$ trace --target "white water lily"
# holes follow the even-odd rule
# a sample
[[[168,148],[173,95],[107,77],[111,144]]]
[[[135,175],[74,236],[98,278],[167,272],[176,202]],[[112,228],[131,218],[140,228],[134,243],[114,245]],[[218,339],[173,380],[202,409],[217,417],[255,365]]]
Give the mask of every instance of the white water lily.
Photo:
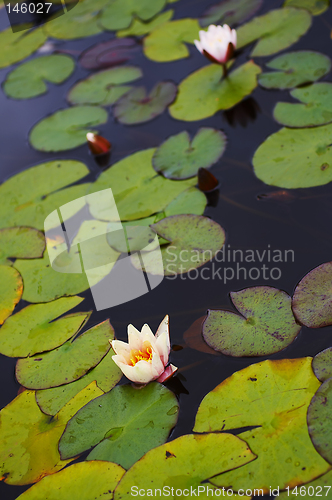
[[[178,369],[170,363],[167,367],[170,350],[169,323],[169,316],[165,317],[159,326],[155,337],[147,323],[143,326],[141,332],[132,325],[128,325],[128,343],[117,340],[110,341],[112,347],[116,354],[112,358],[117,365],[128,379],[139,384],[145,384],[153,380],[163,382],[169,378]]]
[[[210,25],[207,31],[201,30],[199,32],[200,41],[194,40],[196,48],[211,61],[224,65],[232,56],[237,43],[237,37],[236,30],[230,28],[226,23],[222,26]]]

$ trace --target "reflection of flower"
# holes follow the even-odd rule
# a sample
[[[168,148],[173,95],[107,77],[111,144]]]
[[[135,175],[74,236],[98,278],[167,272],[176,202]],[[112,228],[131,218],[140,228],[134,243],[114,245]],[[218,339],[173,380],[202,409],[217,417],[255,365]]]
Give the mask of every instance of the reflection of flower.
[[[143,326],[141,332],[136,329],[133,325],[128,325],[128,343],[117,340],[110,341],[112,347],[116,354],[113,358],[114,361],[128,379],[136,383],[145,384],[153,380],[164,382],[178,369],[172,365],[167,366],[170,349],[169,326],[169,318],[167,315],[159,326],[155,336],[147,324]]]
[[[210,60],[223,65],[233,57],[234,49],[236,48],[237,38],[236,30],[232,29],[226,24],[222,26],[209,25],[207,32],[203,30],[199,31],[200,41],[194,40],[196,48]]]

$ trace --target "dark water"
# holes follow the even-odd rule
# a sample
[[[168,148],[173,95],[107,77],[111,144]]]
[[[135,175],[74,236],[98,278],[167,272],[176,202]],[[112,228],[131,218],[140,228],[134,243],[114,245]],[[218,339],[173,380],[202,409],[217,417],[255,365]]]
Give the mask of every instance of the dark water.
[[[221,182],[219,203],[216,207],[208,207],[205,214],[223,226],[227,234],[226,249],[259,250],[294,250],[294,261],[275,263],[270,262],[242,263],[240,267],[257,267],[280,268],[280,272],[274,271],[273,277],[253,279],[244,279],[244,271],[236,280],[236,262],[209,263],[205,275],[211,278],[213,269],[221,267],[221,278],[226,266],[235,269],[235,278],[226,282],[216,275],[213,279],[190,279],[187,275],[165,280],[153,291],[135,300],[108,310],[93,313],[87,328],[109,317],[118,338],[126,340],[126,325],[132,322],[138,329],[146,322],[155,330],[166,313],[170,315],[171,340],[173,344],[183,344],[183,334],[194,321],[205,313],[208,308],[232,308],[228,293],[250,286],[263,285],[275,286],[292,294],[297,283],[308,271],[324,262],[332,260],[332,196],[331,185],[308,189],[290,190],[288,196],[260,197],[281,190],[264,184],[254,176],[251,164],[252,155],[266,137],[280,128],[271,115],[277,100],[290,100],[288,92],[270,91],[257,88],[245,106],[241,105],[234,111],[226,113],[219,112],[213,117],[197,122],[182,122],[174,120],[166,113],[149,123],[138,126],[124,126],[114,122],[111,115],[107,124],[100,127],[100,132],[113,143],[112,163],[136,151],[158,145],[167,137],[186,129],[193,136],[201,125],[223,130],[228,138],[228,145],[223,158],[211,169]],[[91,168],[91,180],[100,172],[85,146],[60,154],[43,154],[32,149],[27,142],[28,132],[34,124],[47,115],[67,106],[65,98],[67,91],[74,83],[90,74],[78,65],[73,76],[61,86],[50,85],[50,91],[46,95],[27,101],[9,100],[0,92],[0,180],[4,181],[12,175],[38,163],[58,158],[81,160]],[[199,403],[208,392],[234,372],[265,358],[235,358],[206,354],[187,348],[171,353],[171,362],[180,368],[180,372],[168,386],[179,394],[180,410],[179,421],[170,438],[191,432]],[[207,63],[194,47],[190,45],[190,58],[170,63],[155,63],[145,58],[140,52],[128,63],[142,66],[144,73],[143,83],[150,89],[158,81],[172,79],[176,84],[190,73]],[[332,344],[332,326],[318,330],[302,329],[296,341],[281,353],[271,356],[272,359],[312,356]],[[316,50],[332,56],[332,43],[330,37],[332,19],[331,10],[313,20],[313,25],[307,34],[289,50],[305,49]],[[0,403],[2,408],[15,397],[19,386],[14,377],[15,360],[0,355]],[[172,5],[176,12],[176,18],[197,17],[215,1],[199,0],[182,0]],[[68,42],[56,41],[57,49],[66,50],[76,58],[86,48],[112,37],[108,32],[86,39]],[[26,487],[9,486],[1,482],[0,487],[0,500],[14,500]],[[281,6],[282,1],[266,0],[262,12]],[[93,309],[91,294],[87,290],[83,310]],[[3,9],[0,13],[0,29],[4,29],[8,23]],[[248,58],[249,48],[238,59],[239,65]],[[261,67],[272,57],[255,59]],[[1,83],[10,70],[0,70]]]

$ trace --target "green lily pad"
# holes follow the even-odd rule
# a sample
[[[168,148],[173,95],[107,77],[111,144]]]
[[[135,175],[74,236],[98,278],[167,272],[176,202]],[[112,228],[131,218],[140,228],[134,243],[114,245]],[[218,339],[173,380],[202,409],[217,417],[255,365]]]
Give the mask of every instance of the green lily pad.
[[[274,54],[289,47],[295,43],[307,32],[311,25],[311,15],[306,10],[288,7],[270,11],[266,14],[255,18],[246,24],[238,28],[237,33],[238,39],[237,48],[241,48],[259,39],[251,53],[252,57],[266,56]]]
[[[312,367],[315,374],[318,379],[322,382],[332,377],[332,348],[330,347],[318,353],[313,359]]]
[[[9,318],[0,330],[0,353],[10,357],[27,357],[39,352],[47,351],[55,348],[64,343],[75,334],[79,332],[89,318],[91,313],[86,313],[80,312],[71,314],[56,320],[60,316],[82,302],[83,298],[75,296],[76,297],[61,298],[53,302],[28,306]]]
[[[88,386],[91,382],[96,381],[97,386],[104,392],[110,391],[122,377],[122,373],[111,357],[115,354],[111,349],[102,360],[98,364],[98,365],[88,372],[82,377],[75,381],[61,386],[43,390],[36,391],[36,400],[38,405],[43,412],[49,415],[54,415],[77,394],[83,389]],[[110,337],[110,339],[114,338],[114,335]]]
[[[160,269],[158,255],[154,252],[145,253],[144,259],[145,271],[152,274],[163,274],[166,276],[172,276],[188,272],[201,266],[212,259],[217,252],[221,249],[225,241],[225,233],[222,227],[212,220],[205,217],[194,215],[175,215],[163,219],[150,227],[160,236],[170,243],[166,246],[162,246],[163,269]],[[133,265],[140,270],[140,261],[138,255],[132,255],[131,258]]]
[[[119,216],[116,217],[115,221],[121,220],[122,221],[140,219],[162,211],[179,195],[188,188],[196,184],[197,180],[195,178],[183,181],[174,181],[166,179],[162,176],[158,176],[152,166],[152,159],[155,149],[152,148],[140,151],[129,156],[118,162],[101,174],[93,185],[91,192],[100,192],[98,198],[89,200],[89,209],[94,218],[104,220],[110,220],[110,209],[113,205],[107,192],[101,192],[112,186],[112,190]]]
[[[323,185],[332,181],[332,155],[331,144],[332,124],[310,129],[295,129],[283,128],[277,132],[268,137],[262,145],[257,149],[253,158],[254,172],[259,179],[267,184],[290,189],[303,188]]]
[[[208,168],[219,160],[225,150],[226,144],[226,137],[223,132],[210,128],[200,128],[191,142],[188,131],[183,131],[176,135],[169,138],[158,147],[153,157],[152,161],[154,169],[165,177],[173,179],[186,179],[197,175],[199,168]]]
[[[101,11],[109,2],[109,0],[80,0],[80,2],[63,16],[58,17],[48,20],[44,27],[44,30],[49,37],[63,39],[67,40],[79,38],[83,38],[101,33],[104,30],[100,24]]]
[[[200,25],[204,27],[213,24],[217,24],[221,25],[226,24],[232,26],[236,24],[240,24],[246,21],[256,13],[260,8],[262,6],[263,0],[222,0],[222,1],[208,8],[200,19]]]
[[[319,15],[326,11],[329,8],[330,2],[329,0],[285,0],[284,5],[284,6],[295,7],[308,10],[313,16]]]
[[[173,16],[174,10],[169,10],[162,13],[153,18],[151,21],[145,22],[137,18],[135,18],[129,27],[125,29],[117,31],[117,37],[122,37],[133,36],[137,37],[145,35],[149,33],[156,28],[168,21],[170,21]]]
[[[113,329],[108,319],[85,332],[78,337],[76,336],[54,350],[27,358],[19,359],[16,366],[16,377],[20,384],[30,389],[47,389],[51,387],[55,387],[72,382],[80,378],[92,368],[96,366],[107,353],[110,349],[109,338],[113,338]]]
[[[0,44],[1,48],[0,61],[0,68],[4,68],[20,61],[26,58],[36,51],[39,47],[43,45],[47,38],[42,29],[40,28],[34,29],[29,31],[25,30],[14,33],[10,27],[0,33]],[[27,30],[30,26],[26,25]]]
[[[279,70],[274,72],[262,73],[258,79],[260,85],[266,88],[275,88],[284,89],[293,88],[309,82],[314,82],[329,72],[331,68],[331,62],[330,58],[323,54],[312,51],[296,51],[284,54],[273,59],[265,65],[269,68]]]
[[[240,468],[214,477],[210,482],[219,487],[231,485],[233,490],[237,492],[240,488],[263,489],[265,494],[269,492],[270,487],[284,489],[288,486],[294,486],[308,482],[328,471],[331,466],[315,451],[308,434],[306,415],[310,401],[320,384],[313,372],[311,366],[312,357],[295,359],[268,360],[249,366],[235,373],[219,385],[203,399],[197,413],[194,431],[213,433],[250,426],[257,426],[253,429],[239,433],[238,437],[246,441],[252,452],[259,456],[256,460]]]
[[[295,496],[298,491],[302,498],[307,500],[316,494],[317,495],[322,494],[327,500],[331,500],[332,498],[331,484],[332,478],[332,470],[314,480],[308,483],[302,487],[302,494],[301,491],[301,487],[297,488],[297,487],[292,490],[281,492],[278,496],[278,500],[285,500],[291,496],[289,495]]]
[[[308,409],[307,419],[308,425],[308,430],[313,444],[318,453],[328,462],[332,465],[332,419],[331,415],[332,401],[332,378],[329,378],[321,385],[313,397]]]
[[[67,96],[68,101],[72,104],[98,104],[102,106],[108,106],[113,104],[121,97],[130,90],[132,89],[132,86],[122,85],[124,83],[130,82],[142,77],[142,72],[140,68],[132,66],[120,66],[93,74],[86,79],[74,85]]]
[[[86,143],[86,136],[87,132],[97,133],[98,131],[94,127],[107,122],[108,114],[104,109],[96,106],[76,106],[71,108],[61,110],[43,119],[33,127],[30,132],[29,139],[30,143],[37,150],[48,152],[63,151],[75,148]]]
[[[261,68],[252,61],[249,61],[231,72],[227,78],[222,78],[222,66],[215,64],[206,66],[191,74],[181,82],[178,88],[178,95],[176,101],[169,107],[169,111],[172,117],[179,120],[190,121],[200,120],[214,115],[217,111],[231,108],[253,92],[257,85],[257,75],[261,72]]]
[[[33,259],[42,257],[45,247],[45,239],[43,233],[33,228],[27,227],[17,227],[13,228],[8,228],[0,229],[0,264],[7,264],[11,265],[13,263],[7,258],[14,258]]]
[[[195,39],[199,38],[198,34],[200,27],[197,19],[181,19],[167,22],[152,31],[144,40],[143,50],[145,55],[150,59],[157,62],[168,62],[184,58],[189,56],[189,51],[185,43],[193,44]]]
[[[167,106],[173,102],[177,92],[177,88],[175,84],[171,82],[160,82],[155,85],[148,95],[144,87],[134,88],[116,102],[113,112],[117,120],[121,123],[129,125],[146,122],[151,120],[163,113]]]
[[[314,84],[304,88],[295,89],[289,93],[290,95],[304,104],[294,104],[286,102],[280,102],[276,104],[273,114],[276,121],[288,127],[311,127],[328,123],[332,121],[332,83],[323,82]]]
[[[190,214],[197,215],[203,215],[207,204],[207,200],[205,195],[198,189],[194,187],[190,187],[178,195],[175,199],[168,204],[164,210],[165,217],[168,217],[172,215]]]
[[[0,265],[0,325],[2,325],[7,318],[11,315],[16,305],[20,301],[23,291],[23,281],[21,276],[17,270],[9,266],[5,265]]]
[[[69,419],[83,406],[91,400],[101,395],[102,392],[93,381],[87,388],[82,391],[65,406],[53,419],[42,413],[35,401],[35,391],[25,391],[15,398],[11,403],[1,410],[0,415],[0,473],[5,482],[12,485],[21,485],[30,484],[38,481],[46,475],[55,473],[73,460],[61,460],[58,449],[58,442]]]
[[[155,0],[152,2],[149,0],[141,0],[138,2],[134,0],[111,0],[103,11],[100,22],[103,27],[108,30],[118,30],[128,28],[136,17],[137,18],[143,21],[148,21],[161,11],[166,6],[166,0]]]
[[[331,287],[332,271],[332,262],[328,262],[320,265],[311,271],[300,281],[295,290],[292,301],[292,306],[294,314],[299,322],[310,328],[319,328],[332,324],[332,291]]]
[[[149,384],[140,390],[129,385],[117,386],[106,394],[96,399],[79,411],[69,422],[59,443],[60,456],[64,459],[75,456],[94,447],[95,447],[86,460],[105,460],[117,463],[128,469],[148,451],[165,442],[171,430],[176,424],[179,407],[175,395],[164,386],[156,382]]]
[[[32,167],[11,177],[0,186],[0,227],[21,226],[30,226],[39,229],[44,229],[44,222],[47,215],[62,205],[85,195],[90,184],[81,184],[64,189],[63,188],[76,182],[88,175],[89,171],[85,164],[74,160],[57,160],[40,164]],[[84,206],[83,200],[81,205],[77,204],[63,216],[65,220],[71,217]]]
[[[241,316],[233,312],[221,310],[209,310],[208,316],[203,325],[203,336],[208,345],[214,349],[230,356],[260,356],[272,354],[281,351],[294,341],[301,328],[296,322],[291,309],[291,298],[286,292],[267,286],[257,286],[230,293],[232,302]]]
[[[47,92],[47,86],[46,81],[57,84],[61,83],[67,79],[73,72],[75,67],[75,63],[73,59],[67,55],[57,54],[52,55],[42,56],[34,59],[21,65],[17,68],[10,72],[5,81],[3,87],[5,93],[10,97],[17,99],[28,99],[43,94]]]
[[[217,474],[233,468],[242,466],[255,459],[255,456],[244,442],[235,436],[226,433],[218,434],[211,433],[204,435],[185,435],[151,450],[140,460],[129,469],[115,490],[114,500],[121,500],[130,498],[131,486],[135,485],[138,491],[142,489],[154,491],[159,488],[162,492],[166,484],[171,492],[171,487],[185,489],[197,489],[203,482]],[[208,497],[201,494],[202,499]]]
[[[100,461],[86,462],[73,464],[60,472],[43,478],[42,480],[20,495],[16,500],[37,500],[43,498],[49,500],[79,500],[101,500],[112,500],[113,496],[113,491],[125,472],[123,468],[116,464],[107,462]]]

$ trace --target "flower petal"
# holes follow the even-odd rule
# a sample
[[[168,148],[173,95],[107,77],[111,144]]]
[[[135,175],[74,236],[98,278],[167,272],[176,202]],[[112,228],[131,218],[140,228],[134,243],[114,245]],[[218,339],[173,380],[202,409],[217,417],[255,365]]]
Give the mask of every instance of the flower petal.
[[[139,350],[141,348],[143,341],[142,342],[141,332],[135,328],[132,324],[129,324],[127,328],[128,336],[128,341],[130,348],[131,349],[135,349]]]
[[[127,364],[122,362],[118,359],[114,359],[117,356],[113,356],[114,361],[122,371],[127,378],[133,382],[141,384],[145,384],[155,379],[159,375],[154,375],[154,371],[152,369],[152,363],[147,362],[142,360],[138,362],[135,366],[130,366]]]
[[[162,383],[166,381],[171,377],[173,376],[173,375],[178,369],[177,367],[171,364],[170,364],[160,376],[157,380],[157,382]]]
[[[169,317],[167,314],[160,324],[156,333],[156,346],[164,366],[167,364],[170,351],[170,347],[169,324]]]

